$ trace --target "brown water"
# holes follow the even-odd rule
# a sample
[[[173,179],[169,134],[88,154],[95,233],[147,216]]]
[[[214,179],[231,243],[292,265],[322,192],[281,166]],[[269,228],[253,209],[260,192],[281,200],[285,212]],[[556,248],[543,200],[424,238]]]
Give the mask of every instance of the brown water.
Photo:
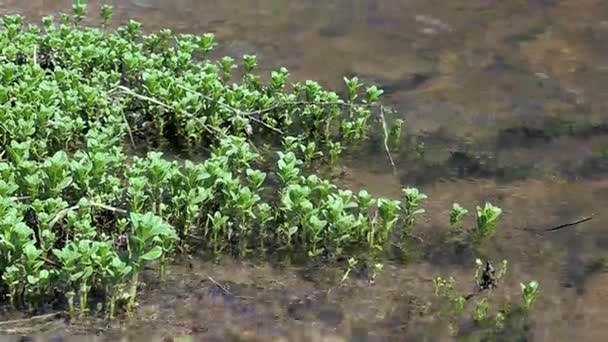
[[[415,185],[429,195],[426,215],[416,229],[421,241],[417,259],[408,265],[388,264],[373,286],[356,278],[336,289],[342,271],[333,267],[320,267],[310,270],[223,260],[219,265],[196,260],[191,268],[176,266],[165,282],[159,284],[151,275],[137,318],[121,327],[99,328],[52,326],[46,331],[93,334],[97,328],[108,339],[124,336],[133,340],[151,340],[184,334],[193,334],[195,340],[220,336],[229,330],[248,336],[288,336],[295,331],[306,331],[311,339],[366,341],[436,340],[445,334],[432,315],[421,315],[432,300],[432,277],[455,275],[466,290],[473,271],[474,254],[453,252],[442,244],[452,201],[457,201],[469,209],[488,200],[504,209],[501,226],[485,251],[494,260],[506,258],[511,263],[507,279],[497,292],[496,301],[519,300],[519,282],[538,279],[543,289],[527,331],[511,330],[508,340],[563,341],[574,338],[586,341],[605,341],[608,335],[608,276],[599,266],[607,255],[608,240],[603,210],[608,204],[608,2],[601,0],[319,0],[299,1],[277,0],[114,0],[116,24],[132,17],[142,21],[147,31],[168,27],[177,32],[215,32],[221,44],[220,53],[237,57],[245,53],[258,54],[264,71],[286,65],[296,80],[317,79],[332,87],[340,87],[342,75],[358,75],[387,89],[387,99],[405,120],[410,145],[424,143],[424,156],[414,156],[409,148],[395,155],[399,176],[392,176],[383,152],[376,142],[350,157],[341,183],[355,189],[366,188],[377,195],[399,197],[401,186]],[[32,19],[70,9],[69,0],[0,0],[0,13],[19,12]],[[552,233],[536,234],[527,230],[548,228],[595,213],[594,219],[581,225]],[[98,8],[99,1],[90,1],[91,8]],[[210,278],[227,288],[221,289]]]

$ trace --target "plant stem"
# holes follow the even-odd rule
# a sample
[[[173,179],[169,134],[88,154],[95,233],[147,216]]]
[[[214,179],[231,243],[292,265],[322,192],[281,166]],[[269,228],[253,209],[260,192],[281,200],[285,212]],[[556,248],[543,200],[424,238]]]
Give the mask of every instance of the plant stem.
[[[110,320],[113,320],[115,317],[115,305],[116,299],[114,294],[110,297],[109,302],[109,316]]]
[[[79,292],[80,300],[80,318],[82,319],[85,317],[87,309],[87,299],[86,292],[87,290],[86,283],[83,283]]]
[[[131,290],[128,306],[128,312],[131,313],[133,312],[136,300],[138,282],[139,272],[138,270],[134,271],[132,279]]]
[[[68,306],[70,321],[75,321],[76,317],[75,315],[74,300],[74,292],[68,292],[67,294]]]

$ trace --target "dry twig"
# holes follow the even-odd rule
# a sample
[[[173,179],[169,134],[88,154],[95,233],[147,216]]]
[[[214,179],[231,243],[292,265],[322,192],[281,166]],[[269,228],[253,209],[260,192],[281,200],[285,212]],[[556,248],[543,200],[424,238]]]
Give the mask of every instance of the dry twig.
[[[56,223],[62,219],[67,215],[69,211],[76,210],[80,208],[79,204],[66,208],[58,212],[55,216],[49,223],[49,229],[53,227]],[[127,210],[110,206],[104,204],[92,202],[90,205],[96,207],[113,212],[125,215],[129,213]]]
[[[252,113],[250,112],[243,112],[222,102],[216,100],[206,95],[199,92],[193,90],[181,85],[176,86],[180,88],[192,93],[200,96],[209,101],[214,102],[228,110],[231,111],[237,115],[242,116],[248,116],[251,120],[260,124],[271,130],[272,130],[280,134],[284,134],[282,131],[254,117],[251,117]]]
[[[388,145],[388,136],[389,138],[388,130],[386,125],[386,121],[384,115],[384,107],[380,105],[380,118],[382,125],[384,133],[384,147],[390,163],[392,167],[394,175],[395,174],[397,174],[397,170]]]

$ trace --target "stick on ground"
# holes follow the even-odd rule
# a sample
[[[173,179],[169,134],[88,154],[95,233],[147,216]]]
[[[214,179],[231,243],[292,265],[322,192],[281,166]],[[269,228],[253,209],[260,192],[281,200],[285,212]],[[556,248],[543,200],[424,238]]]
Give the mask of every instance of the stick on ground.
[[[591,220],[594,216],[594,214],[574,222],[564,224],[554,227],[547,229],[544,230],[546,231],[555,231],[560,230],[564,228],[571,227],[585,222]]]

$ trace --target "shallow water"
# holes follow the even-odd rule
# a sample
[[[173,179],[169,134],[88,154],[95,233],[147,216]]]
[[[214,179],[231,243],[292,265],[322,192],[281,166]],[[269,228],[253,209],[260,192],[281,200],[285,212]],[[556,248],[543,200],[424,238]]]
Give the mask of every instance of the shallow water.
[[[325,267],[310,270],[223,260],[220,265],[196,260],[192,270],[177,265],[164,283],[156,283],[152,275],[138,317],[129,325],[103,330],[106,337],[126,336],[139,341],[189,333],[201,337],[222,336],[227,329],[260,336],[285,335],[297,330],[334,336],[334,340],[366,341],[435,338],[433,324],[419,314],[432,298],[432,277],[452,274],[466,282],[473,272],[473,254],[454,252],[442,246],[452,201],[471,209],[487,200],[505,209],[498,232],[485,252],[494,260],[509,259],[510,267],[507,279],[498,293],[518,301],[519,281],[539,280],[543,291],[533,315],[533,325],[524,333],[528,340],[553,341],[575,338],[587,341],[604,341],[607,335],[608,277],[597,265],[608,255],[603,210],[608,204],[608,43],[608,2],[600,0],[408,0],[319,0],[299,1],[277,0],[114,0],[116,25],[134,16],[150,31],[168,27],[177,32],[215,32],[221,45],[218,52],[238,57],[244,53],[257,53],[264,71],[287,66],[294,80],[317,79],[332,87],[341,87],[342,75],[357,75],[386,89],[386,98],[405,120],[410,145],[424,143],[424,155],[415,157],[407,147],[395,155],[399,175],[393,176],[380,144],[373,143],[350,156],[341,183],[355,189],[365,188],[377,195],[399,197],[401,187],[413,184],[428,194],[427,213],[416,229],[421,240],[416,261],[407,265],[389,264],[373,286],[356,279],[334,290],[342,270]],[[19,12],[32,19],[70,9],[70,0],[41,1],[0,0],[0,13]],[[537,234],[528,230],[552,227],[595,213],[594,219],[581,225],[551,233]],[[209,279],[232,286],[230,292],[219,288]],[[98,8],[99,1],[90,1],[91,8]]]

